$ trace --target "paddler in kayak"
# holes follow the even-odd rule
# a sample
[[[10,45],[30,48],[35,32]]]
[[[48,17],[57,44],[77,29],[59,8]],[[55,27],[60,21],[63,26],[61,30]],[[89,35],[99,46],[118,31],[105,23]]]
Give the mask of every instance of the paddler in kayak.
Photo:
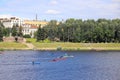
[[[67,59],[63,56],[61,56],[59,57],[52,60],[53,61],[57,61]]]
[[[35,63],[33,60],[32,62],[33,66]]]

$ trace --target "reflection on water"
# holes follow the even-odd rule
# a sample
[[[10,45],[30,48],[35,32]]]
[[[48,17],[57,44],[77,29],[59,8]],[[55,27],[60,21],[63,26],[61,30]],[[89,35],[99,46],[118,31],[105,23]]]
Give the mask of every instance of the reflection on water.
[[[0,54],[0,80],[120,80],[120,76],[119,78],[120,72],[120,52],[109,52],[111,51],[105,52],[80,52],[78,51],[74,52],[70,51],[66,52],[62,51],[5,51]],[[72,55],[75,57],[66,58],[66,59],[55,62],[51,61],[54,59],[65,54],[66,53],[70,54],[68,55]],[[34,60],[34,65],[33,63]]]

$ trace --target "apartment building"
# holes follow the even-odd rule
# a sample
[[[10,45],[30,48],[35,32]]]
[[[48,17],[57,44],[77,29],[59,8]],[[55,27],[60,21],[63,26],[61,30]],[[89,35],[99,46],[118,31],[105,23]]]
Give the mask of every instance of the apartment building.
[[[25,25],[26,24],[36,25],[38,28],[40,24],[41,27],[43,27],[49,23],[45,21],[33,20],[24,20]]]
[[[26,34],[31,35],[31,37],[34,37],[34,34],[37,30],[40,25],[41,27],[41,28],[48,24],[49,23],[45,21],[33,20],[24,20],[19,18],[13,17],[9,17],[11,18],[0,18],[0,22],[2,22],[6,29],[7,28],[12,28],[14,24],[15,25],[17,25],[19,26],[17,27],[22,26],[22,31],[23,35],[27,35]]]
[[[38,27],[35,25],[27,24],[23,24],[22,27],[22,31],[23,35],[31,35],[29,36],[34,37],[34,33],[36,32]]]
[[[12,28],[14,24],[15,25],[22,26],[20,25],[24,24],[24,20],[14,17],[10,17],[12,18],[0,18],[0,20],[3,24],[5,27],[6,28]]]

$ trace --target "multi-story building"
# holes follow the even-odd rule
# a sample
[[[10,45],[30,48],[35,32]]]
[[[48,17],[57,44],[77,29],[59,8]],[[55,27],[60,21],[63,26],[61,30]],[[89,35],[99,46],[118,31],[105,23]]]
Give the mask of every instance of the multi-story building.
[[[34,37],[34,33],[36,32],[38,27],[40,26],[41,28],[48,24],[48,22],[46,21],[40,21],[36,19],[37,20],[24,20],[19,18],[13,17],[9,18],[0,18],[0,22],[2,22],[6,29],[7,28],[11,28],[15,25],[18,25],[18,27],[21,26],[22,28],[23,35],[27,35],[25,34],[31,35],[31,37]]]
[[[5,27],[6,28],[12,28],[14,24],[15,25],[22,26],[20,25],[24,24],[24,21],[21,19],[14,17],[10,17],[12,18],[2,18],[4,19],[0,18],[0,20],[3,24]]]
[[[32,20],[24,20],[25,25],[26,24],[36,25],[38,28],[40,24],[41,27],[43,27],[49,23],[45,21]]]
[[[27,24],[23,24],[22,27],[22,31],[23,35],[31,35],[29,36],[34,37],[34,33],[36,32],[38,27],[35,25]]]

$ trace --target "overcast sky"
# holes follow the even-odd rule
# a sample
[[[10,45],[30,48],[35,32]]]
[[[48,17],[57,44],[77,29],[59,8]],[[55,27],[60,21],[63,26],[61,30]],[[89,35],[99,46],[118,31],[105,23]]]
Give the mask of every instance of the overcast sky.
[[[34,19],[35,19],[35,15],[38,14],[38,19],[43,20],[49,20],[54,19],[59,20],[71,18],[82,19],[93,19],[104,18],[109,19],[120,18],[120,0],[0,0],[0,17],[11,16],[15,16],[23,18]]]

